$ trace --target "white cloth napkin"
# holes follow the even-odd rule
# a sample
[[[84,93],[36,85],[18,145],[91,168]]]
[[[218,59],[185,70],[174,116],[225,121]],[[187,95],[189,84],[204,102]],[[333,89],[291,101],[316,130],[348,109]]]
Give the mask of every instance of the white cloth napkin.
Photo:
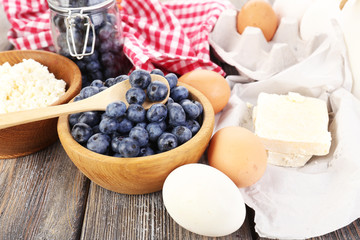
[[[239,70],[240,76],[230,76],[226,78],[232,87],[232,93],[228,105],[216,117],[216,123],[214,132],[226,126],[242,126],[254,130],[251,117],[252,106],[256,105],[257,97],[260,92],[286,94],[291,91],[299,93],[306,96],[324,99],[328,104],[330,115],[330,124],[329,129],[332,135],[332,144],[328,156],[314,157],[302,168],[288,168],[275,166],[268,164],[265,174],[258,182],[251,187],[240,189],[244,196],[245,203],[255,210],[255,228],[259,236],[280,239],[300,239],[318,236],[334,231],[349,224],[360,216],[360,209],[357,205],[360,201],[360,101],[351,94],[352,77],[347,58],[346,48],[336,20],[333,22],[334,32],[328,35],[320,35],[305,43],[299,38],[288,38],[291,43],[272,41],[271,46],[267,46],[268,52],[254,50],[253,55],[262,54],[262,58],[268,57],[271,50],[277,43],[283,45],[283,59],[294,59],[290,64],[284,61],[270,62],[245,66],[240,58],[235,57],[242,51],[238,44],[242,37],[234,31],[234,12],[228,11],[223,13],[210,37],[212,45],[219,56],[226,62],[234,66]],[[298,53],[291,49],[301,49]],[[251,54],[251,50],[247,49],[247,55]]]

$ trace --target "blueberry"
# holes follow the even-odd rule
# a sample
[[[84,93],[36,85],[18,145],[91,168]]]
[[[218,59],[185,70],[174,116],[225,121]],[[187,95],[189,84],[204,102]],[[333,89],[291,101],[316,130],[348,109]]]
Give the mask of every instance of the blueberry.
[[[123,117],[119,122],[117,131],[121,133],[129,133],[130,131],[133,127],[133,122],[128,119],[125,117]]]
[[[111,147],[112,151],[118,153],[118,147],[119,143],[127,136],[123,136],[118,134],[114,136],[111,139]]]
[[[103,86],[99,88],[99,90],[100,92],[105,90],[109,88],[105,86]]]
[[[93,80],[90,85],[90,86],[94,86],[99,88],[99,89],[104,86],[104,82],[103,84],[102,80],[98,79],[94,80]]]
[[[101,67],[99,62],[96,60],[97,61],[92,61],[87,64],[86,67],[87,71],[90,72],[95,72],[99,71]]]
[[[93,134],[98,133],[100,133],[101,132],[99,128],[99,125],[95,125],[93,128],[92,126]]]
[[[164,74],[162,70],[158,69],[153,69],[150,73],[150,74],[154,74],[159,75],[164,77]]]
[[[99,33],[98,35],[101,41],[105,41],[109,39],[113,39],[113,38],[115,35],[114,26],[111,24],[107,22],[105,25],[100,28]]]
[[[185,99],[180,102],[180,103],[184,110],[186,114],[188,119],[196,119],[200,114],[200,110],[198,106],[195,103],[188,99]]]
[[[127,108],[125,103],[121,101],[116,101],[107,105],[105,112],[106,114],[107,115],[111,117],[119,117],[123,116],[126,112],[126,110]]]
[[[131,104],[138,104],[142,105],[145,101],[146,97],[146,94],[144,90],[138,87],[132,87],[127,91],[125,96],[128,103]]]
[[[146,71],[141,69],[136,69],[138,70],[134,70],[129,76],[129,80],[132,87],[139,87],[142,89],[146,89],[150,83],[151,82],[151,78],[150,73]]]
[[[168,113],[169,123],[170,125],[175,126],[184,125],[186,120],[186,114],[184,110],[180,104],[176,103],[172,103],[168,105]]]
[[[120,141],[118,145],[118,151],[122,156],[127,157],[135,157],[139,155],[140,151],[140,146],[139,146],[137,141],[129,137],[127,137]]]
[[[112,24],[112,25],[116,25],[117,23],[117,18],[115,14],[108,13],[106,17],[108,22]]]
[[[159,150],[162,152],[168,151],[178,146],[177,138],[174,134],[166,132],[164,132],[164,133],[160,135],[157,141],[157,145]]]
[[[110,144],[110,138],[107,134],[101,133],[97,133],[93,135],[89,138],[89,139],[86,146],[87,146],[88,149],[97,153],[104,154],[108,153],[109,148]]]
[[[69,123],[71,127],[75,125],[77,122],[78,124],[78,120],[79,116],[83,113],[79,112],[81,113],[77,113],[71,114],[69,116]]]
[[[156,142],[158,138],[164,131],[160,123],[158,122],[151,122],[153,123],[149,123],[146,127],[147,132],[148,130],[149,136],[150,141],[155,142]]]
[[[140,148],[139,158],[141,156],[149,156],[154,155],[154,151],[151,147],[147,146],[145,147]]]
[[[88,81],[91,81],[91,79],[103,79],[103,75],[101,71],[99,70],[100,71],[93,72],[89,72],[87,75]]]
[[[79,143],[85,143],[91,137],[93,133],[92,128],[88,125],[84,123],[76,123],[72,128],[71,133],[72,137]]]
[[[163,121],[158,122],[162,130],[165,131],[167,128],[168,127],[166,121],[165,120]]]
[[[78,101],[83,100],[82,96],[81,95],[77,95],[74,99],[74,102]]]
[[[129,79],[129,76],[127,75],[121,74],[123,75],[120,75],[116,77],[115,76],[115,81],[116,83],[124,81]]]
[[[121,75],[119,76],[114,78],[110,78],[112,77],[106,79],[104,83],[104,84],[106,87],[110,87],[116,84],[117,83],[121,82],[125,80],[126,80],[126,78],[122,76],[126,76],[127,78],[127,75]]]
[[[177,75],[174,74],[174,73],[170,73],[165,76],[165,77],[167,80],[169,84],[171,90],[173,88],[177,85],[178,82],[178,78]]]
[[[65,18],[62,15],[58,14],[56,15],[55,15],[53,19],[54,25],[58,28],[60,32],[66,32]]]
[[[149,122],[157,122],[165,120],[167,116],[167,108],[164,104],[160,103],[158,103],[153,105],[147,110],[146,115],[146,117]]]
[[[99,124],[100,120],[100,116],[98,112],[94,111],[86,111],[88,112],[84,112],[79,116],[78,121],[79,122],[85,123],[91,127],[93,127],[98,124]]]
[[[168,93],[168,89],[166,85],[163,83],[159,81],[154,81],[150,83],[147,88],[147,96],[150,101],[153,102],[161,101],[165,99]]]
[[[201,126],[200,125],[198,121],[194,120],[187,120],[185,124],[186,127],[190,129],[193,135],[195,135],[199,130]]]
[[[188,98],[189,94],[189,92],[187,88],[183,86],[176,86],[170,90],[170,96],[175,102],[179,102],[184,99]]]
[[[198,107],[200,111],[200,114],[204,113],[203,112],[203,107],[201,103],[195,100],[194,102]]]
[[[133,127],[129,133],[129,136],[138,142],[140,147],[143,147],[147,145],[149,141],[149,134],[147,130],[143,128],[139,127]]]
[[[145,122],[141,122],[139,123],[138,123],[134,126],[139,127],[141,127],[145,129],[146,129],[147,123]]]
[[[100,60],[103,65],[108,67],[109,66],[113,65],[113,64],[115,61],[115,56],[110,52],[106,52],[101,55]]]
[[[107,53],[111,51],[113,47],[113,43],[112,39],[108,39],[106,40],[102,40],[102,41],[99,48],[100,52]]]
[[[177,137],[178,143],[179,145],[184,143],[191,139],[192,137],[192,133],[190,129],[184,126],[176,126],[172,131],[171,133],[175,135]]]
[[[138,123],[139,122],[144,122],[146,118],[146,111],[141,105],[137,104],[130,104],[128,107],[126,115],[127,117],[130,121]]]
[[[107,134],[111,134],[117,131],[119,123],[116,118],[111,118],[112,117],[108,118],[104,118],[100,121],[99,126],[99,130],[103,133]]]
[[[88,86],[83,88],[82,88],[80,92],[80,96],[84,99],[92,96],[98,93],[99,93],[99,88],[97,87],[92,86]]]
[[[169,97],[166,103],[166,105],[176,102],[170,97]]]

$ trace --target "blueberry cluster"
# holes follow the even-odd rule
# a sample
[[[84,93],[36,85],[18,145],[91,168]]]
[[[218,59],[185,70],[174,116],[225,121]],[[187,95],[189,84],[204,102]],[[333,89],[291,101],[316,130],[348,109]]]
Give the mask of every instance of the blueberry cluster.
[[[57,36],[55,40],[55,44],[58,53],[71,59],[77,64],[81,71],[82,75],[82,80],[83,86],[88,86],[95,79],[105,79],[128,73],[132,65],[123,52],[122,34],[117,12],[116,6],[113,8],[109,8],[91,13],[87,14],[95,28],[95,33],[89,29],[88,37],[86,42],[86,36],[88,21],[83,15],[74,15],[71,19],[71,28],[66,29],[66,15],[58,14],[52,17],[52,25],[56,27]],[[95,45],[93,54],[85,56],[81,59],[71,56],[69,49],[68,40],[72,49],[72,43],[75,43],[76,53],[83,53],[83,47],[86,46],[86,53],[90,53],[92,49],[92,45],[95,40]],[[83,1],[70,1],[71,7],[81,7],[96,4],[100,0],[87,0]],[[74,39],[70,38],[72,33]],[[68,38],[66,32],[69,31]]]
[[[102,154],[119,157],[135,157],[146,156],[170,150],[188,141],[199,131],[200,127],[199,119],[203,112],[203,107],[200,102],[189,99],[189,92],[186,87],[177,85],[178,78],[175,74],[171,73],[164,75],[161,70],[155,69],[151,73],[162,75],[167,79],[170,87],[170,96],[166,104],[155,103],[147,111],[141,105],[146,98],[152,98],[156,101],[167,96],[167,89],[165,91],[162,85],[155,81],[151,81],[151,76],[149,72],[142,70],[135,70],[129,76],[121,75],[108,81],[94,80],[89,86],[82,89],[80,93],[74,100],[77,101],[89,97],[118,82],[128,78],[132,87],[126,92],[126,100],[129,104],[127,108],[125,103],[120,101],[114,102],[109,104],[104,112],[98,111],[93,111],[71,114],[69,117],[69,123],[71,127],[71,134],[76,141],[92,151]],[[144,90],[146,90],[146,96],[144,96]]]

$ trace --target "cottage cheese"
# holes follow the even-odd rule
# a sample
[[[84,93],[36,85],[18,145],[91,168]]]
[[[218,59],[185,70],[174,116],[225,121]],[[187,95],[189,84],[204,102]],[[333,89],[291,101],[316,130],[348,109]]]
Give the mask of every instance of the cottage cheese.
[[[0,114],[49,106],[50,105],[58,100],[61,96],[65,94],[65,90],[66,82],[55,78],[54,74],[50,73],[47,67],[32,59],[25,59],[21,62],[12,66],[7,62],[0,66]]]

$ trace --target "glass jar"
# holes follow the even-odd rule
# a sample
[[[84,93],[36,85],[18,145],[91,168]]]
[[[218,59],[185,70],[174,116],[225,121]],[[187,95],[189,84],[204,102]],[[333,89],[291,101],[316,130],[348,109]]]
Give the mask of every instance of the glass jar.
[[[123,37],[119,10],[115,0],[48,0],[48,4],[51,12],[51,27],[53,42],[57,53],[65,56],[71,59],[77,64],[81,71],[83,79],[83,87],[88,85],[94,80],[99,79],[103,81],[124,74],[128,74],[131,67],[131,63],[123,52]]]

